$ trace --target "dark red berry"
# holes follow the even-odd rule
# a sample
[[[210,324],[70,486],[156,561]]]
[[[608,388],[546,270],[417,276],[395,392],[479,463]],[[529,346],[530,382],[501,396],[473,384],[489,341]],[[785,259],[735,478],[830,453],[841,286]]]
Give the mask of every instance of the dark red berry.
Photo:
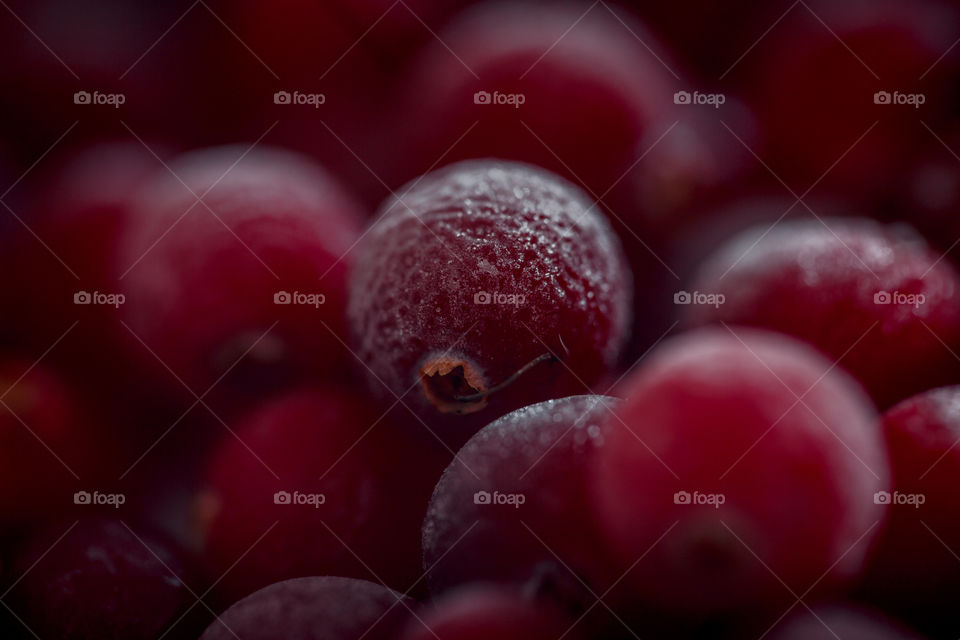
[[[603,217],[581,191],[551,174],[526,165],[472,160],[426,175],[385,204],[381,216],[357,246],[348,313],[357,354],[369,366],[374,391],[390,400],[415,390],[416,396],[404,400],[429,420],[445,425],[445,437],[463,442],[477,427],[511,410],[546,398],[584,391],[615,364],[628,332],[631,278],[617,239]]]
[[[960,342],[960,275],[917,235],[902,227],[886,227],[869,220],[827,218],[758,226],[731,239],[703,264],[691,287],[698,292],[725,296],[721,304],[692,304],[682,309],[689,324],[723,322],[768,328],[793,335],[814,344],[860,380],[882,408],[914,393],[959,379],[957,361],[951,352]]]
[[[798,605],[795,612],[778,623],[769,633],[770,640],[835,640],[839,638],[846,640],[921,640],[919,635],[896,622],[875,611],[847,604],[821,605],[807,610]]]

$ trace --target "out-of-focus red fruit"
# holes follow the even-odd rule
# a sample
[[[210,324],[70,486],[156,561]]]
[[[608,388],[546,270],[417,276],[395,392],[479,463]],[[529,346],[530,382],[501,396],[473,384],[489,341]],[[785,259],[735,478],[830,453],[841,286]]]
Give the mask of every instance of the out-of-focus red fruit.
[[[117,271],[126,297],[122,316],[134,334],[147,345],[132,345],[150,368],[158,365],[149,348],[199,395],[225,375],[217,390],[241,403],[249,396],[261,396],[287,382],[305,377],[345,378],[349,359],[343,347],[346,272],[362,213],[350,196],[319,166],[291,152],[261,148],[222,147],[186,154],[170,165],[176,177],[164,172],[148,183],[136,196],[133,218],[118,247]],[[173,378],[163,370],[158,375],[166,382]]]
[[[215,578],[226,572],[221,588],[227,596],[240,597],[275,581],[310,575],[332,574],[375,579],[405,590],[419,577],[419,533],[430,490],[446,459],[427,443],[403,433],[349,391],[331,389],[291,392],[270,401],[236,425],[236,437],[228,436],[215,452],[207,471],[207,488],[201,499],[205,533],[205,555]]]
[[[585,391],[583,384],[595,384],[616,362],[629,327],[631,277],[616,237],[600,212],[578,188],[551,174],[527,165],[492,161],[467,161],[429,174],[383,205],[382,215],[359,243],[350,287],[349,320],[357,352],[372,372],[371,386],[380,395],[416,393],[406,401],[430,423],[442,427],[444,439],[461,443],[485,423],[509,411],[547,398]]]
[[[0,525],[8,525],[32,519],[49,517],[72,506],[74,490],[98,485],[116,469],[119,438],[97,423],[87,407],[58,375],[41,365],[7,357],[0,361],[0,505]]]
[[[797,5],[730,74],[730,80],[747,78],[747,100],[757,112],[766,140],[761,157],[799,194],[825,174],[820,186],[868,197],[885,192],[899,181],[903,162],[918,141],[928,136],[920,121],[934,122],[950,110],[951,60],[941,58],[954,42],[956,13],[934,2],[880,0],[868,2],[814,2]]]
[[[952,266],[937,255],[918,235],[903,227],[887,227],[865,219],[827,219],[784,222],[771,229],[765,224],[735,236],[703,264],[692,286],[696,292],[725,296],[720,304],[694,303],[684,308],[689,324],[724,322],[770,328],[811,342],[858,378],[882,408],[912,394],[958,379],[957,361],[951,352],[960,342],[960,278]]]
[[[855,382],[808,346],[781,335],[747,329],[708,328],[685,334],[659,347],[624,386],[624,402],[615,412],[620,419],[609,422],[594,460],[592,488],[599,520],[620,562],[619,575],[629,587],[628,602],[687,626],[729,616],[756,620],[782,612],[796,596],[816,586],[817,593],[834,591],[857,575],[887,507],[873,503],[874,492],[888,488],[888,464],[873,405]]]
[[[414,64],[397,124],[405,134],[404,154],[397,156],[396,181],[400,183],[428,170],[439,161],[491,157],[530,162],[559,173],[599,196],[605,194],[642,154],[641,141],[651,142],[666,131],[670,122],[663,122],[672,106],[672,76],[657,57],[666,55],[650,34],[628,16],[618,18],[601,4],[588,10],[576,4],[541,7],[495,2],[480,5],[461,14],[440,36],[443,42],[431,43]],[[649,42],[655,51],[648,50],[637,38]]]
[[[593,525],[591,500],[586,491],[586,468],[600,436],[600,428],[619,401],[603,396],[574,396],[524,407],[493,422],[472,437],[443,474],[435,490],[425,519],[423,535],[424,563],[432,592],[440,592],[458,584],[486,580],[522,585],[540,581],[582,589],[577,577],[591,578],[600,574],[604,548]]]
[[[290,640],[393,640],[408,619],[413,601],[383,586],[362,580],[325,576],[298,578],[272,584],[241,600],[225,611],[201,636],[201,640],[226,640],[238,637],[248,640],[274,640],[281,637]]]
[[[785,618],[769,632],[769,640],[835,640],[839,637],[843,640],[921,640],[919,635],[877,612],[846,604],[838,605],[821,605],[810,610],[798,606],[796,612]]]
[[[491,638],[499,638],[505,640],[555,640],[559,638],[579,638],[578,634],[570,632],[574,627],[574,621],[567,618],[547,603],[538,601],[517,590],[480,584],[465,587],[445,595],[415,619],[410,620],[404,633],[398,637],[402,640],[426,640],[430,638],[444,640],[485,640]]]
[[[13,609],[32,633],[51,640],[76,640],[90,638],[117,640],[150,640],[157,637],[190,638],[186,628],[192,619],[180,617],[194,601],[187,586],[187,569],[179,552],[161,538],[139,526],[112,519],[87,519],[79,522],[58,522],[33,535],[14,552],[9,578],[17,581],[9,594]]]
[[[863,580],[861,589],[870,601],[926,630],[933,631],[939,625],[952,624],[951,636],[960,630],[960,618],[956,615],[955,598],[960,591],[960,564],[955,557],[960,545],[960,523],[956,517],[960,502],[956,490],[960,469],[960,451],[956,445],[960,437],[960,387],[947,387],[926,392],[903,401],[885,413],[883,425],[889,444],[893,475],[893,492],[879,495],[878,500],[890,504],[890,519]]]

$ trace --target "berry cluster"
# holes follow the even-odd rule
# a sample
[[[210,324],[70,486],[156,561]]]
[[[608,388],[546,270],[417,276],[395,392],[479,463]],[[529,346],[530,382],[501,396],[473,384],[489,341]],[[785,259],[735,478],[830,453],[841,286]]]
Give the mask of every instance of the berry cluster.
[[[51,640],[618,640],[956,639],[960,628],[960,266],[954,249],[960,242],[960,4],[949,0],[512,1],[508,0],[219,0],[143,3],[114,0],[5,0],[0,11],[0,537],[0,637]]]

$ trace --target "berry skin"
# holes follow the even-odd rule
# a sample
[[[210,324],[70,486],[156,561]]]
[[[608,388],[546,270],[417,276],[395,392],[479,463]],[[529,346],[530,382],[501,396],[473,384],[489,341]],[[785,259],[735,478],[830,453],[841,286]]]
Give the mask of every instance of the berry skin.
[[[245,147],[221,147],[186,154],[170,165],[180,180],[163,171],[137,194],[135,219],[121,241],[117,268],[127,296],[122,315],[132,331],[199,395],[230,371],[219,385],[239,403],[249,396],[260,397],[286,382],[314,376],[342,378],[347,357],[337,336],[345,336],[344,321],[346,263],[342,259],[357,236],[361,210],[322,169],[303,157],[285,151],[257,148],[242,157]],[[146,348],[136,342],[133,347],[149,368],[160,366]],[[173,380],[167,371],[158,374],[164,382]],[[322,297],[292,299],[297,293]]]
[[[350,578],[325,576],[298,578],[272,584],[233,604],[201,635],[201,640],[226,640],[238,637],[248,640],[357,640],[392,640],[407,620],[412,601],[398,593],[374,583]]]
[[[38,636],[50,640],[151,640],[170,630],[164,637],[186,638],[185,623],[179,622],[180,614],[195,601],[184,583],[186,570],[179,553],[160,538],[134,524],[129,526],[120,520],[90,519],[78,523],[63,522],[51,525],[26,541],[15,551],[8,575],[13,580],[23,577],[11,589],[12,608]]]
[[[583,384],[594,384],[616,362],[629,327],[631,277],[617,240],[606,221],[578,189],[547,172],[526,165],[493,161],[468,161],[432,173],[408,187],[401,199],[391,199],[356,249],[356,267],[351,277],[348,315],[356,351],[372,372],[374,390],[384,395],[383,385],[400,397],[419,386],[421,391],[408,403],[429,420],[445,426],[444,437],[462,442],[481,425],[511,410],[538,400],[584,391]]]
[[[956,491],[960,470],[960,451],[956,446],[960,433],[960,387],[947,387],[925,392],[899,403],[884,415],[883,425],[890,449],[894,493],[890,497],[890,518],[863,580],[862,589],[868,600],[924,629],[952,621],[951,638],[960,628],[957,620],[954,594],[960,591],[960,564],[953,555],[960,547],[960,524],[956,516],[959,502]]]
[[[597,445],[599,429],[619,400],[602,396],[574,396],[523,407],[485,426],[467,442],[441,477],[429,506],[423,532],[424,562],[431,590],[436,593],[458,584],[479,581],[494,581],[525,585],[538,580],[580,588],[576,576],[596,576],[601,554],[586,485],[586,464]],[[497,503],[512,496],[514,503]]]
[[[610,422],[594,460],[591,483],[599,520],[621,564],[617,577],[643,556],[624,579],[633,593],[630,601],[686,623],[723,615],[758,618],[770,612],[780,613],[794,600],[773,573],[795,593],[803,593],[819,579],[818,592],[833,591],[857,574],[886,508],[873,502],[874,492],[887,488],[888,465],[873,406],[854,381],[809,347],[780,335],[748,329],[705,328],[682,335],[659,347],[623,387],[624,403],[615,412],[619,419]]]
[[[561,637],[575,639],[578,635],[569,631],[575,624],[549,605],[530,598],[520,591],[480,584],[467,586],[444,595],[429,609],[421,613],[417,619],[411,619],[399,640],[485,640],[491,638],[507,640],[555,640]]]
[[[227,436],[212,457],[207,470],[207,488],[200,499],[206,556],[212,577],[218,577],[235,564],[219,586],[226,597],[236,599],[275,581],[304,576],[329,574],[368,578],[372,573],[389,584],[406,590],[419,575],[419,530],[430,489],[446,458],[435,457],[427,443],[398,432],[394,425],[366,406],[363,399],[346,390],[322,389],[288,392],[267,402],[236,424],[236,438]],[[307,503],[308,496],[321,496]]]
[[[699,292],[724,294],[725,302],[717,306],[694,304],[683,308],[687,322],[693,325],[722,322],[755,326],[787,333],[812,343],[858,378],[880,407],[888,407],[906,396],[958,379],[957,364],[950,350],[960,343],[960,275],[918,236],[903,228],[887,227],[865,219],[826,219],[822,221],[806,220],[759,226],[731,239],[703,264],[691,288]]]
[[[843,640],[921,640],[920,636],[878,613],[869,609],[846,604],[821,605],[811,610],[802,609],[798,606],[796,612],[785,618],[769,632],[769,640],[835,640],[839,637]]]

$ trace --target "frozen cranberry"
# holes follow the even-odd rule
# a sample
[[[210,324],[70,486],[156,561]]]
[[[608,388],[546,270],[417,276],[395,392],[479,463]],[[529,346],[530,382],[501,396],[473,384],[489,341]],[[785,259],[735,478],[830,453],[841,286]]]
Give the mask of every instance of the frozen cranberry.
[[[580,588],[578,576],[596,576],[602,553],[592,522],[590,499],[586,491],[585,466],[597,444],[600,426],[619,401],[602,396],[574,396],[524,407],[498,419],[475,434],[461,450],[439,480],[428,510],[423,533],[424,561],[431,590],[437,593],[459,583],[488,580],[527,585],[538,582]]]
[[[98,423],[87,405],[57,373],[25,360],[6,357],[0,361],[0,467],[0,522],[4,525],[58,513],[72,505],[72,496],[76,490],[96,486],[116,470],[118,451],[116,435],[108,432]]]
[[[835,359],[863,383],[878,404],[884,408],[913,393],[958,379],[957,363],[950,350],[960,343],[960,284],[956,271],[915,234],[902,227],[888,227],[863,219],[824,219],[761,225],[734,237],[703,264],[692,286],[698,292],[725,296],[721,304],[691,304],[683,309],[691,325],[719,321],[770,328],[807,340]]]
[[[372,372],[374,390],[401,396],[419,387],[420,393],[408,402],[432,421],[443,424],[449,439],[463,441],[479,426],[511,410],[539,400],[584,390],[615,364],[628,330],[631,280],[618,241],[603,217],[580,190],[551,174],[526,165],[488,161],[472,161],[453,165],[428,175],[385,204],[381,216],[357,246],[348,313],[357,352]]]
[[[829,2],[820,0],[796,6],[731,72],[729,79],[748,78],[748,100],[757,110],[766,138],[764,161],[799,194],[822,177],[821,186],[864,195],[882,194],[900,179],[899,171],[915,142],[928,136],[920,120],[931,122],[950,110],[951,58],[942,58],[954,42],[955,13],[934,2]],[[750,41],[742,43],[745,53]]]
[[[785,618],[769,633],[770,640],[834,640],[839,637],[845,640],[921,640],[919,635],[878,613],[867,609],[845,604],[837,605],[822,605],[809,610],[798,607],[796,612]]]
[[[642,153],[641,142],[649,135],[655,138],[665,133],[670,123],[662,121],[672,104],[671,75],[658,59],[667,56],[654,37],[628,16],[616,17],[602,5],[589,10],[574,4],[561,4],[549,7],[496,2],[481,4],[461,14],[418,59],[405,86],[406,93],[399,126],[407,134],[397,178],[403,182],[431,168],[442,156],[445,161],[481,157],[494,157],[529,162],[557,172],[599,196],[611,189]],[[637,39],[650,43],[653,53]]]
[[[406,631],[400,636],[401,640],[426,640],[430,638],[444,640],[484,640],[490,638],[501,638],[505,640],[555,640],[560,637],[575,639],[578,635],[571,632],[575,621],[569,620],[549,605],[538,601],[519,591],[485,585],[470,585],[443,596],[430,608],[408,623]]]
[[[326,576],[298,578],[272,584],[241,600],[225,611],[201,636],[201,640],[226,640],[238,637],[248,640],[274,640],[281,637],[290,640],[391,640],[408,619],[412,600],[385,587],[363,580]]]
[[[886,506],[874,504],[874,492],[887,488],[889,469],[873,406],[856,383],[815,351],[787,336],[747,329],[707,328],[684,334],[659,347],[623,387],[625,401],[615,412],[618,418],[609,422],[593,464],[592,485],[598,517],[621,564],[618,572],[633,594],[629,601],[686,624],[724,616],[758,618],[772,612],[778,613],[816,584],[818,593],[835,589],[857,575]]]
[[[133,219],[120,242],[118,270],[126,300],[120,311],[138,342],[132,346],[149,367],[159,367],[152,351],[199,395],[227,375],[218,386],[236,401],[269,391],[286,381],[309,377],[343,378],[348,356],[343,348],[347,253],[357,236],[361,210],[321,168],[293,153],[259,147],[249,152],[240,146],[209,149],[182,156],[171,165],[176,178],[164,171],[137,193]],[[159,372],[163,380],[177,384],[166,371]]]
[[[188,587],[187,570],[179,552],[161,538],[137,525],[128,525],[122,521],[96,519],[57,523],[32,536],[15,551],[10,569],[10,578],[15,581],[9,595],[12,608],[34,634],[52,640],[84,640],[92,638],[123,640],[148,640],[161,636],[179,638],[188,637],[180,625],[181,616],[194,601]]]
[[[241,597],[274,581],[309,575],[333,574],[382,580],[406,591],[419,576],[419,531],[431,488],[446,458],[436,454],[429,444],[399,433],[389,419],[384,419],[350,391],[330,389],[293,391],[270,401],[236,425],[236,438],[227,436],[208,466],[207,487],[201,501],[205,533],[205,555],[215,578],[229,570],[220,586],[226,596]]]
[[[960,433],[960,387],[948,387],[926,392],[903,401],[885,413],[883,425],[888,439],[893,471],[893,492],[879,495],[877,500],[890,504],[890,520],[863,581],[863,590],[870,600],[926,629],[953,619],[953,636],[960,627],[956,614],[955,599],[960,590],[960,564],[954,555],[960,547],[960,523],[956,517],[959,501],[955,490],[960,471],[960,451],[956,446]]]

